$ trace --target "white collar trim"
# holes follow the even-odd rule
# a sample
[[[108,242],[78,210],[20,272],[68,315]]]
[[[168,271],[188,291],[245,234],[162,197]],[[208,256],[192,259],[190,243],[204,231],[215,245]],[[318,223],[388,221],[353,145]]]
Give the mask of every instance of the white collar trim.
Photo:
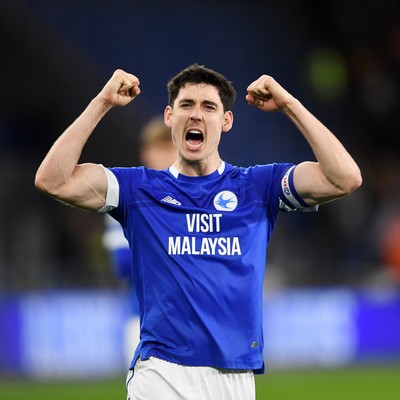
[[[170,173],[177,179],[179,175],[179,171],[178,170],[173,164],[169,169]],[[226,165],[224,161],[221,161],[220,165],[217,170],[220,176],[224,172],[225,168]]]

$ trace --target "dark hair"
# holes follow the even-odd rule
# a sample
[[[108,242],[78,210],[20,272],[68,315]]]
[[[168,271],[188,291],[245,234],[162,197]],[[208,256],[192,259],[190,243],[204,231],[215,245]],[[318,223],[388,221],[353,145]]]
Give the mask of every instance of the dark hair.
[[[193,64],[180,72],[174,77],[170,79],[167,85],[168,93],[168,104],[172,106],[179,93],[180,89],[189,83],[195,83],[193,84],[202,83],[209,84],[216,87],[219,93],[220,98],[223,105],[224,111],[231,110],[236,97],[236,92],[231,83],[224,76],[217,72],[198,64]]]

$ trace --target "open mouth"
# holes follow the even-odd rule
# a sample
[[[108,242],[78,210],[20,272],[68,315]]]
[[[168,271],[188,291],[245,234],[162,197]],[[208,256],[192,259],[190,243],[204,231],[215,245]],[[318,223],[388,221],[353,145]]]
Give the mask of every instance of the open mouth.
[[[202,132],[198,130],[194,129],[192,129],[187,132],[186,137],[186,142],[187,146],[191,149],[196,149],[200,148],[204,140],[204,137]]]

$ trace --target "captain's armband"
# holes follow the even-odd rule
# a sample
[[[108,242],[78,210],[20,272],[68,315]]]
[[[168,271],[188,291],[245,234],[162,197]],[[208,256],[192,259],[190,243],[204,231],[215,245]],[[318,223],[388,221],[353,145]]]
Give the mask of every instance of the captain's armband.
[[[279,208],[284,211],[288,212],[295,211],[309,212],[313,212],[318,210],[318,205],[312,206],[307,205],[306,203],[297,192],[294,185],[293,177],[295,166],[293,166],[287,170],[281,181],[281,194],[279,198]]]

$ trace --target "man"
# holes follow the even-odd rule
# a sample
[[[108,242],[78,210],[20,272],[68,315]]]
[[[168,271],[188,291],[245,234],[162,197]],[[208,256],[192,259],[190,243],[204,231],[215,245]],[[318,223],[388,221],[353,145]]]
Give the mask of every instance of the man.
[[[136,293],[132,284],[131,257],[131,253],[128,242],[124,235],[121,225],[113,218],[109,214],[105,214],[105,230],[103,236],[103,243],[109,254],[112,267],[116,277],[130,290],[130,313],[123,330],[124,342],[124,356],[127,366],[130,365],[134,352],[138,344],[140,335],[140,329],[139,306],[137,299]],[[177,152],[171,138],[171,131],[165,124],[162,116],[156,116],[149,120],[142,129],[140,136],[140,144],[139,157],[142,164],[150,168],[162,170],[170,167],[177,158]]]
[[[45,193],[84,210],[108,212],[121,223],[132,250],[133,275],[140,305],[141,325],[141,339],[131,365],[132,371],[127,385],[129,399],[255,399],[254,373],[263,373],[262,296],[265,262],[265,250],[273,230],[279,210],[312,209],[320,204],[347,195],[361,185],[361,175],[357,165],[335,136],[300,103],[271,77],[265,74],[248,86],[246,99],[249,104],[267,112],[280,111],[295,124],[312,149],[318,162],[307,161],[296,165],[284,163],[242,168],[233,166],[221,160],[218,149],[221,134],[230,130],[233,123],[232,107],[236,93],[230,82],[219,73],[195,64],[178,73],[168,84],[169,101],[164,113],[164,120],[170,131],[179,155],[172,167],[164,172],[142,168],[107,168],[94,164],[78,164],[83,147],[102,117],[113,107],[127,105],[140,93],[140,81],[133,75],[118,69],[80,116],[55,142],[37,172],[36,186]]]

